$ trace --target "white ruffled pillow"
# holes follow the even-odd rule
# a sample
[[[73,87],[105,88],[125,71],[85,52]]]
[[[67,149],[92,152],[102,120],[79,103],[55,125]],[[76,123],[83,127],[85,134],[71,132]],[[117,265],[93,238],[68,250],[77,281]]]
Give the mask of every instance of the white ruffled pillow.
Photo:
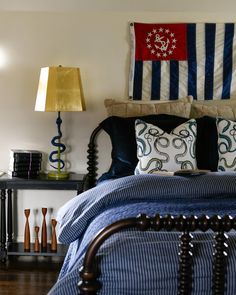
[[[218,134],[218,155],[219,153],[218,170],[221,171],[236,171],[236,122],[229,120],[221,118],[217,118],[216,121],[217,128]]]
[[[169,171],[174,172],[183,169],[197,169],[196,155],[195,150],[196,150],[196,146],[197,124],[195,119],[191,119],[172,130],[170,134],[165,132],[158,127],[138,119],[135,122],[135,126],[137,146],[137,156],[139,161],[135,170],[135,174],[141,174],[154,173],[158,171]]]

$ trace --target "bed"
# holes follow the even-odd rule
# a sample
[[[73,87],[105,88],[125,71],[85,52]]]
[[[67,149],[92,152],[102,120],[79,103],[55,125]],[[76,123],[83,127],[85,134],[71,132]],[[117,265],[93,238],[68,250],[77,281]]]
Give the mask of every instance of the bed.
[[[234,120],[205,116],[190,119],[188,114],[184,117],[177,114],[147,114],[145,108],[145,114],[129,117],[111,116],[101,122],[91,135],[88,147],[88,172],[85,182],[85,191],[65,204],[59,211],[57,218],[60,226],[58,239],[63,243],[70,245],[57,281],[48,295],[98,294],[107,295],[146,295],[159,294],[163,295],[186,294],[223,294],[232,295],[236,294],[236,250],[236,176],[233,167],[229,165],[234,151]],[[96,139],[103,129],[109,134],[112,144],[112,161],[109,170],[97,179],[97,148]],[[176,164],[174,173],[167,173],[171,164],[169,158],[159,147],[145,154],[148,145],[152,142],[150,135],[156,137],[160,129],[164,132],[159,143],[167,151],[165,133],[177,136],[175,155],[172,160]],[[179,136],[188,137],[183,147],[179,140]],[[164,161],[154,160],[158,157],[152,155],[157,152],[163,157]],[[230,145],[229,156],[225,151],[226,145]],[[184,108],[179,108],[183,115]]]

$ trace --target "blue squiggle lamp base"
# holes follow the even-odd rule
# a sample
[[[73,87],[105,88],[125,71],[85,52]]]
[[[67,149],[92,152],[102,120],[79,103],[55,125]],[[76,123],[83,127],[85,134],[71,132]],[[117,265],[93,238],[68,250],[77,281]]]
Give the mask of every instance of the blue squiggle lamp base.
[[[67,179],[69,176],[69,172],[64,171],[60,171],[65,167],[65,163],[61,158],[61,153],[62,153],[66,150],[66,146],[62,143],[60,141],[62,137],[61,127],[62,121],[61,117],[60,116],[60,112],[58,112],[58,116],[56,121],[58,133],[59,134],[52,138],[51,143],[51,144],[57,148],[57,150],[52,151],[49,156],[49,161],[53,164],[50,164],[50,166],[57,170],[56,171],[52,171],[48,173],[48,178],[55,179]],[[54,165],[54,163],[57,163],[57,166]]]

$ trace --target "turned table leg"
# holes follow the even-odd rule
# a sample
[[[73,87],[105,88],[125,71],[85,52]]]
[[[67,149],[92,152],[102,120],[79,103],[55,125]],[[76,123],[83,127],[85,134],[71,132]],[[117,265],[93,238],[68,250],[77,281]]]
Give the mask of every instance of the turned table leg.
[[[1,200],[1,205],[0,210],[1,208],[0,216],[1,214],[0,225],[0,261],[4,262],[6,259],[6,206],[5,202],[6,198],[6,193],[5,189],[1,189],[1,195],[0,202]]]
[[[7,240],[8,244],[13,242],[13,224],[12,203],[12,191],[13,190],[9,189],[7,191]]]

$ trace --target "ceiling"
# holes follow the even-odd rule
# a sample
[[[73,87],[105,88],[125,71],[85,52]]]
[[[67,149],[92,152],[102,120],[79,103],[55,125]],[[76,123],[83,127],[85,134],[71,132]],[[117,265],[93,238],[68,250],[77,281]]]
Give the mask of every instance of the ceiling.
[[[147,11],[160,12],[177,11],[175,12],[190,11],[215,12],[221,12],[226,11],[233,12],[235,7],[235,0],[227,0],[227,5],[225,5],[225,1],[219,0],[170,0],[20,0],[0,0],[0,11],[43,11],[56,12],[91,11]]]

